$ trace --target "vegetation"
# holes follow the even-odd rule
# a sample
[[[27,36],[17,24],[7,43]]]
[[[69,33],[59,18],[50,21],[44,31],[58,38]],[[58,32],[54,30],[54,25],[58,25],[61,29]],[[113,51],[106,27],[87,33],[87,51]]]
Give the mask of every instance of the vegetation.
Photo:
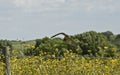
[[[75,54],[70,52],[66,52],[67,53],[64,53],[65,57],[59,60],[57,59],[53,59],[55,55],[52,55],[52,59],[50,58],[46,59],[41,55],[45,53],[43,53],[39,56],[35,56],[24,57],[20,59],[18,59],[14,57],[11,58],[11,67],[12,75],[119,75],[120,73],[120,57],[116,58],[93,58],[83,57],[79,57],[79,56]],[[4,63],[0,62],[1,63],[0,66],[0,75],[4,75],[3,68]],[[51,55],[47,55],[50,56],[51,56]],[[16,53],[15,51],[14,53]]]
[[[75,35],[75,39],[76,38],[80,41],[79,45],[81,48],[83,52],[82,53],[83,55],[88,54],[90,55],[91,54],[94,56],[103,56],[101,57],[106,56],[111,56],[109,57],[114,56],[114,52],[115,53],[117,49],[114,44],[111,43],[107,38],[108,37],[106,37],[100,33],[98,33],[94,31],[89,31],[91,32],[86,32],[82,34]],[[114,51],[113,49],[114,47]]]
[[[120,73],[119,68],[120,70],[120,34],[118,34],[116,35],[109,31],[104,32],[100,33],[93,31],[88,31],[90,32],[86,32],[79,34],[69,36],[69,37],[70,38],[65,40],[59,37],[56,37],[52,38],[46,37],[39,39],[27,41],[3,40],[0,41],[0,47],[9,46],[11,49],[11,54],[10,59],[11,57],[11,63],[10,63],[12,75],[119,75]],[[0,75],[4,75],[4,69],[5,63],[3,63],[2,58],[2,53],[1,51],[0,64]]]
[[[52,38],[54,39],[46,37],[42,39],[37,39],[36,42],[35,49],[28,50],[25,54],[28,55],[30,54],[30,56],[32,52],[33,54],[34,55],[38,55],[42,52],[41,51],[48,53],[46,54],[54,54],[58,56],[61,56],[66,50],[70,51],[70,50],[74,53],[78,54],[79,55],[86,55],[93,56],[108,57],[114,57],[118,49],[116,44],[112,43],[112,41],[108,40],[108,38],[107,37],[102,34],[104,33],[98,33],[94,31],[90,31],[88,32],[84,32],[86,33],[78,34],[70,37],[77,43],[75,43],[73,42],[68,39],[68,41],[64,41],[63,39],[59,38]],[[58,48],[59,52],[57,54],[56,51],[55,52],[56,48]]]
[[[116,36],[116,37],[113,41],[114,45],[115,44],[118,48],[120,52],[120,34],[119,34],[117,35]]]

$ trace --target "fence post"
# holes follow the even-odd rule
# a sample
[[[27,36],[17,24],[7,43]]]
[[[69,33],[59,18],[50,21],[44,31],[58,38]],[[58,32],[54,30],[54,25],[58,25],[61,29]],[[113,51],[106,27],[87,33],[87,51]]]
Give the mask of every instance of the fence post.
[[[5,63],[4,70],[4,75],[11,75],[10,64],[10,55],[9,48],[10,50],[9,46],[5,46],[7,47],[4,47],[2,51],[4,56],[3,62]]]

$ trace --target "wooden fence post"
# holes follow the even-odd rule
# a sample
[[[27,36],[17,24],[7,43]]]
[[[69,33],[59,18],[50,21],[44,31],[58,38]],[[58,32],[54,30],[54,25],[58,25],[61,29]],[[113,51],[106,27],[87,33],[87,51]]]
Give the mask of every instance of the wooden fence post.
[[[7,46],[2,49],[2,50],[4,57],[3,62],[5,63],[4,70],[4,75],[11,75],[10,64],[10,55],[9,48],[10,50],[9,46]]]

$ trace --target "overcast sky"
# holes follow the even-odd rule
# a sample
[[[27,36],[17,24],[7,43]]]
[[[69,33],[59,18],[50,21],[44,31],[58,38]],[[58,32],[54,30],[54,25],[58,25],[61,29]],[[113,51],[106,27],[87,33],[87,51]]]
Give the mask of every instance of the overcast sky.
[[[102,32],[110,30],[111,31],[116,34],[120,33],[120,0],[0,0],[0,39],[17,39],[24,40],[40,38],[47,36],[49,37],[59,32],[65,32],[71,35],[81,33],[87,31],[94,30],[98,32]]]

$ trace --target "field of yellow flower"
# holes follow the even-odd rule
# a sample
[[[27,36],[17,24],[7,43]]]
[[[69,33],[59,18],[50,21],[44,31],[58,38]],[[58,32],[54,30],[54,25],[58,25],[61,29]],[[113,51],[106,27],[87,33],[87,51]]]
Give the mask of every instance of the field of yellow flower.
[[[12,75],[119,75],[120,73],[120,57],[114,58],[98,58],[82,57],[81,55],[81,57],[73,53],[69,53],[69,52],[64,54],[64,57],[57,59],[56,59],[54,55],[49,55],[46,57],[39,55],[41,56],[31,56],[19,58],[19,59],[15,57],[11,57],[11,69]],[[4,72],[3,67],[5,64],[1,62],[0,63],[0,75],[4,75]]]

